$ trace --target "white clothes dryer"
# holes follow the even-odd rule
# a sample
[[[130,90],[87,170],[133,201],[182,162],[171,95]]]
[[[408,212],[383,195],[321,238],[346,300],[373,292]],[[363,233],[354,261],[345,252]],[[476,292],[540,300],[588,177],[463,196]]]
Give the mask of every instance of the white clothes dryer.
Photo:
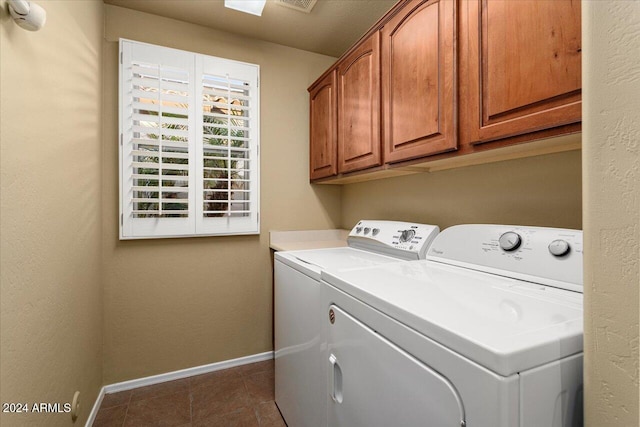
[[[439,230],[438,226],[390,221],[379,221],[361,220],[351,231],[348,237],[348,247],[312,250],[276,252],[274,264],[274,327],[275,349],[275,401],[289,427],[326,426],[327,422],[326,390],[327,384],[326,368],[323,355],[326,349],[326,338],[323,331],[324,310],[322,304],[322,289],[325,285],[320,282],[322,270],[340,271],[344,269],[368,267],[410,260],[424,259],[429,245]]]
[[[439,234],[429,248],[426,260],[396,263],[344,271],[323,271],[322,278],[327,284],[324,296],[324,320],[327,330],[326,348],[328,425],[347,427],[401,426],[458,427],[565,427],[582,425],[583,298],[582,293],[582,232],[574,230],[494,225],[464,225],[448,228]]]

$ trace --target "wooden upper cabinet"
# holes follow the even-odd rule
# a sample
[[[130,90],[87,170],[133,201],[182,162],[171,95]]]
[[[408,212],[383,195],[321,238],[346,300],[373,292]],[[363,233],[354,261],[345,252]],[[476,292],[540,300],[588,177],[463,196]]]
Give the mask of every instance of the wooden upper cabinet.
[[[342,173],[354,171],[380,165],[382,163],[380,141],[380,81],[379,35],[376,31],[371,37],[366,39],[337,65],[338,94],[338,172]]]
[[[326,178],[337,174],[337,99],[336,74],[335,70],[309,89],[310,95],[310,179]]]
[[[581,121],[581,17],[580,0],[462,0],[460,4],[461,29],[460,38],[460,57],[461,141],[474,144],[537,131]]]
[[[456,79],[455,60],[455,39],[456,33],[455,0],[411,0],[381,29],[381,67],[384,145],[386,162],[395,162],[455,150],[457,146],[455,83]]]
[[[477,153],[501,149],[515,143],[545,139],[544,144],[530,144],[531,149],[518,151],[523,155],[544,151],[574,149],[577,145],[548,138],[581,131],[581,0],[401,0],[368,31],[366,35],[311,87],[311,180],[335,176],[344,182],[358,176],[342,174],[369,169],[373,172],[402,171],[393,163],[443,161]]]

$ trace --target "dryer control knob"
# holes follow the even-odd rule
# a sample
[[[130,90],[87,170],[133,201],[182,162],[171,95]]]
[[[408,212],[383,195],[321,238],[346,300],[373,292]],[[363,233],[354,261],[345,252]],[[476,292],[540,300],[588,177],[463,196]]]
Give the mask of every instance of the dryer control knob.
[[[499,243],[501,248],[506,251],[513,251],[519,248],[522,242],[521,236],[515,232],[509,231],[511,232],[506,232],[501,235],[499,239]]]
[[[412,240],[416,233],[414,229],[409,229],[401,232],[401,234],[399,240],[402,243]]]
[[[557,257],[561,257],[567,254],[570,250],[570,246],[568,242],[562,239],[558,239],[551,242],[548,247],[550,253]]]

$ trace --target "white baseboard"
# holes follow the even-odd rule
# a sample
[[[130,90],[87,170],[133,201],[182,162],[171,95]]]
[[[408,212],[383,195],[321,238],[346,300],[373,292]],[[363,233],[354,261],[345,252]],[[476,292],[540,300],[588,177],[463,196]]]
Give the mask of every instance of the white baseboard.
[[[98,395],[87,420],[85,426],[86,427],[91,427],[93,424],[95,420],[105,394],[105,387],[102,387]]]
[[[161,374],[112,384],[102,387],[90,414],[85,427],[91,427],[95,419],[105,394],[109,394],[145,386],[152,385],[184,378],[234,367],[273,359],[274,355],[274,351],[271,351],[238,358],[209,364]]]
[[[108,394],[131,389],[170,381],[189,377],[252,363],[273,359],[273,351],[262,353],[243,357],[185,369],[166,373],[117,383],[104,386],[105,393]]]

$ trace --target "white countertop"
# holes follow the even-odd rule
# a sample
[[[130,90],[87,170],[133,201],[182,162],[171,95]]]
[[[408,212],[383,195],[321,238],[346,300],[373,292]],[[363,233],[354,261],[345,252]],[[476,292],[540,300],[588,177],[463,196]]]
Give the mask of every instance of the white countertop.
[[[279,251],[314,249],[337,247],[343,247],[347,246],[346,239],[350,230],[336,229],[330,229],[328,230],[312,230],[290,231],[270,231],[270,248]]]

